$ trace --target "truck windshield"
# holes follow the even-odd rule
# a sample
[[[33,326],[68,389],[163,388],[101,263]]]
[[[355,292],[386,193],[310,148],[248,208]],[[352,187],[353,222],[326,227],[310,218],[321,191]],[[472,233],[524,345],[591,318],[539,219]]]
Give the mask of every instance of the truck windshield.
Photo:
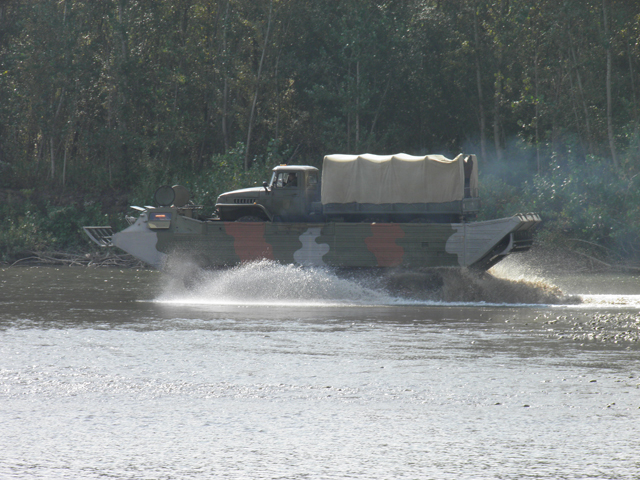
[[[277,188],[284,188],[297,187],[298,182],[297,173],[293,172],[274,172],[274,174],[271,181],[271,185]]]

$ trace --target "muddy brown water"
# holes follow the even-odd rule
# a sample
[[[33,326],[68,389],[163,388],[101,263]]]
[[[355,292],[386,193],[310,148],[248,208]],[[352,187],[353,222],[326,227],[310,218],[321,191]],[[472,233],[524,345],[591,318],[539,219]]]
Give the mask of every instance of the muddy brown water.
[[[637,479],[640,468],[637,431],[640,420],[640,277],[622,274],[533,276],[513,265],[484,278],[449,272],[431,280],[423,274],[395,273],[385,277],[354,278],[326,271],[263,263],[220,272],[202,272],[187,289],[178,269],[168,272],[81,268],[7,268],[0,271],[0,478],[74,478],[165,479],[218,478],[357,479],[404,478],[462,479],[466,478]]]

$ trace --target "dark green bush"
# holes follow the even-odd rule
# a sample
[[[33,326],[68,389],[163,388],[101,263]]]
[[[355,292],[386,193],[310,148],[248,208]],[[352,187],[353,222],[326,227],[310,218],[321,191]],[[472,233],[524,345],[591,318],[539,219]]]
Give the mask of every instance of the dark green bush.
[[[81,227],[87,225],[107,225],[112,224],[116,227],[123,227],[124,220],[113,223],[117,219],[103,213],[101,204],[88,202],[80,205],[73,204],[61,206],[52,204],[48,201],[41,206],[29,200],[22,203],[3,204],[0,208],[0,260],[7,261],[13,259],[31,251],[88,251],[91,247]]]
[[[552,164],[550,171],[543,175],[536,175],[520,188],[507,184],[499,178],[490,175],[481,177],[482,219],[507,216],[520,212],[536,212],[543,218],[543,224],[538,234],[543,243],[568,245],[579,241],[584,245],[590,244],[601,254],[606,251],[612,257],[636,262],[640,261],[640,189],[640,179],[636,176],[628,178],[618,174],[603,160],[591,157],[584,161],[565,161],[564,165]]]

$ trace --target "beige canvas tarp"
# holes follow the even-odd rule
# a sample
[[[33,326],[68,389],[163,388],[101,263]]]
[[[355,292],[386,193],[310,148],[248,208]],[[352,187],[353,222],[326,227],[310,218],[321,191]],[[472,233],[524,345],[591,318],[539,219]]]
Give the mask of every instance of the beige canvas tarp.
[[[459,154],[453,161],[441,155],[415,156],[400,154],[389,156],[365,155],[326,155],[323,162],[321,197],[323,204],[337,203],[342,204],[354,202],[376,204],[399,203],[441,203],[462,200],[464,196],[464,161],[467,156]],[[468,159],[474,163],[469,178],[471,197],[477,197],[478,176],[477,171],[477,161],[474,154]]]

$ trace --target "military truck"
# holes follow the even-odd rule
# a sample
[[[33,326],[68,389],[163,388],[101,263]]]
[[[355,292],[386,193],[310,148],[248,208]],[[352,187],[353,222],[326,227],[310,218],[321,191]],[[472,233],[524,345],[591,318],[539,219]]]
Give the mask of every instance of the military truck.
[[[309,166],[280,165],[274,168],[272,178],[261,187],[248,188],[225,193],[219,196],[216,206],[219,218],[224,221],[319,222],[412,223],[454,223],[474,219],[480,207],[478,192],[477,159],[475,155],[459,155],[452,160],[440,155],[414,156],[403,154],[384,156],[368,155],[329,155],[324,158],[321,177],[317,168]]]
[[[331,155],[324,158],[322,176],[316,167],[280,165],[274,168],[272,178],[262,186],[225,193],[218,197],[216,218],[203,218],[189,199],[189,192],[182,186],[161,186],[155,193],[156,206],[136,207],[138,217],[126,217],[131,226],[115,234],[109,226],[89,226],[83,228],[94,242],[103,247],[115,246],[156,268],[163,268],[171,256],[189,260],[202,268],[223,268],[265,259],[287,264],[343,268],[395,268],[418,269],[436,267],[468,267],[480,270],[487,270],[511,253],[528,250],[532,243],[532,233],[541,220],[537,214],[527,213],[488,221],[473,221],[480,206],[478,195],[477,161],[474,155],[460,155],[452,160],[439,156],[416,157],[400,154],[392,156],[358,155]]]

